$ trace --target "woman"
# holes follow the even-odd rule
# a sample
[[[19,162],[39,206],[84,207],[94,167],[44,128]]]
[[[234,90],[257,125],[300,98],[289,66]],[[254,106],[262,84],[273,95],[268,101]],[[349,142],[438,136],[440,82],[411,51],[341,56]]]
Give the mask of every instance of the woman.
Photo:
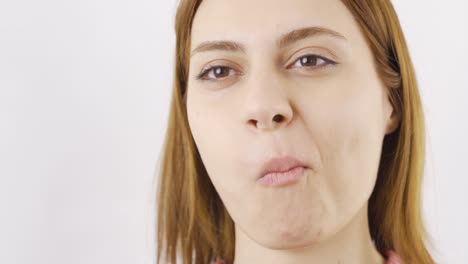
[[[424,119],[414,71],[397,17],[389,0],[293,0],[287,1],[265,0],[250,1],[246,0],[181,0],[176,17],[176,51],[175,80],[167,134],[164,148],[158,194],[158,263],[165,257],[165,262],[175,263],[179,252],[183,263],[209,263],[216,259],[218,263],[434,263],[424,243],[430,241],[423,225],[420,199],[424,157]]]

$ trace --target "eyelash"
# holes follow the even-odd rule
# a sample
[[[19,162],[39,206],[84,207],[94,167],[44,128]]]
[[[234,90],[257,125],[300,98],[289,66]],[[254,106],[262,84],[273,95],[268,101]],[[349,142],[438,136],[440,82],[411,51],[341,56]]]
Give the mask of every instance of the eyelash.
[[[313,54],[310,54],[299,57],[297,60],[296,59],[292,65],[294,65],[299,61],[304,58],[310,57],[322,60],[325,62],[324,65],[320,66],[303,66],[306,68],[318,69],[322,69],[331,66],[338,64],[338,63],[325,57],[319,55]],[[215,81],[223,79],[227,77],[215,79],[208,79],[204,77],[207,74],[212,70],[218,68],[227,68],[229,71],[233,69],[232,68],[227,66],[219,65],[209,65],[209,67],[205,69],[199,74],[195,77],[199,80],[205,81]],[[288,66],[289,69],[292,66]]]

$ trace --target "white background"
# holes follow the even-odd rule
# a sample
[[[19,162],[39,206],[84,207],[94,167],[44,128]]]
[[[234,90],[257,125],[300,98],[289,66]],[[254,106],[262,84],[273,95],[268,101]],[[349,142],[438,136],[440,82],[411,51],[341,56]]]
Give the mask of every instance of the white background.
[[[3,0],[0,6],[0,263],[70,264],[87,263],[152,263],[154,259],[153,225],[154,215],[155,170],[160,154],[167,118],[173,70],[174,33],[172,28],[177,1],[114,0],[44,1],[21,0],[11,1]],[[426,115],[428,139],[426,176],[424,184],[424,209],[427,225],[437,248],[433,253],[438,263],[467,263],[468,255],[468,205],[468,175],[466,168],[468,153],[468,105],[468,33],[467,2],[463,0],[431,1],[427,0],[393,1],[402,24],[416,69]]]

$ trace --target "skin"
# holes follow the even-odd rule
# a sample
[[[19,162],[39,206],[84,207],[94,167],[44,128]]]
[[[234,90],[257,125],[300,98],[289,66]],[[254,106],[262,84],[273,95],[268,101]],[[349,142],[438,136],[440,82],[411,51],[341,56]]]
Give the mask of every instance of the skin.
[[[367,204],[375,184],[384,136],[393,132],[401,119],[394,113],[383,84],[376,73],[372,54],[352,15],[339,0],[291,0],[287,1],[271,0],[204,0],[193,21],[187,100],[187,109],[190,128],[208,174],[235,224],[235,264],[260,263],[384,263],[384,258],[374,247],[369,231]],[[305,161],[310,168],[296,184],[274,188],[262,186],[257,180],[260,166],[270,158],[288,155]],[[277,39],[292,30],[311,26],[328,28],[343,35],[345,39],[323,35],[312,36],[281,48],[276,47]],[[245,46],[245,52],[229,50],[192,51],[202,42],[219,40],[236,42]],[[213,80],[200,80],[196,77],[210,64],[229,68],[212,69],[205,77]],[[327,64],[325,60],[317,59],[317,54],[338,64]],[[311,56],[303,62],[300,57]],[[272,119],[279,114],[282,120]]]

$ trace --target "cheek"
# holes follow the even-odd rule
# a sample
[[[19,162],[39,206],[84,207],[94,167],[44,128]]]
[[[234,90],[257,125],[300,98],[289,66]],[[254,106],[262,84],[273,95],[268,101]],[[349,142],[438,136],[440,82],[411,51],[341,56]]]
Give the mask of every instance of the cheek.
[[[319,168],[325,184],[325,188],[336,207],[335,213],[341,215],[354,212],[368,199],[373,189],[377,173],[383,136],[381,124],[381,110],[379,90],[379,86],[351,86],[347,83],[329,87],[326,94],[315,94],[304,99],[299,109],[303,109],[301,113],[304,117],[307,128],[318,149],[321,163]]]
[[[356,85],[350,86],[350,82],[345,82],[335,81],[335,82],[324,85],[317,89],[302,94],[297,98],[298,106],[299,116],[303,117],[308,132],[313,139],[319,146],[321,153],[328,156],[323,158],[331,158],[335,155],[345,152],[350,155],[354,153],[360,153],[369,136],[375,136],[379,131],[381,124],[379,117],[381,112],[380,99],[377,92],[373,91],[378,87],[369,87]]]
[[[220,106],[213,106],[206,103],[206,101],[193,94],[187,98],[187,110],[189,126],[194,140],[206,170],[213,183],[217,189],[222,187],[219,184],[229,186],[233,180],[226,171],[234,171],[232,160],[232,153],[236,153],[235,144],[231,144],[236,141],[236,136],[228,120],[231,118],[226,115],[227,110],[223,110]]]

